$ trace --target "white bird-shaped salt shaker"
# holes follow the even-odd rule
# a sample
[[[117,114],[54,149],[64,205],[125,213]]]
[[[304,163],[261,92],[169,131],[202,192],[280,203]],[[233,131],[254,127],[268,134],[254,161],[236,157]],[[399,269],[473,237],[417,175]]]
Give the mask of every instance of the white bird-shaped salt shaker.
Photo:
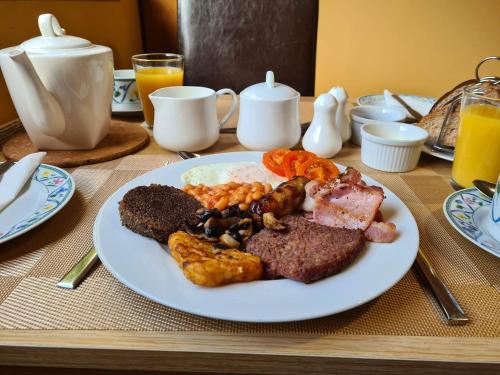
[[[336,112],[336,126],[340,133],[341,138],[343,143],[347,142],[351,136],[351,129],[349,120],[346,114],[346,107],[348,96],[346,90],[342,87],[334,87],[328,92],[336,98],[338,105]]]
[[[312,121],[302,140],[302,145],[305,150],[312,152],[321,157],[330,158],[337,154],[342,149],[342,140],[336,125],[335,115],[338,106],[337,101],[333,95],[326,93],[319,96],[314,103],[314,113]]]

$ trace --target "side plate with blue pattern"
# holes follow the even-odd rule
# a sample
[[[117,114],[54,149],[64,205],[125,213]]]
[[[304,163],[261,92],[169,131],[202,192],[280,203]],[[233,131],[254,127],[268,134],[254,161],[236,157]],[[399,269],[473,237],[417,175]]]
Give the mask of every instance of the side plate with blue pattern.
[[[0,244],[18,236],[38,226],[53,216],[65,206],[71,198],[75,190],[75,184],[73,178],[65,171],[59,168],[49,165],[41,164],[16,199],[0,213]]]
[[[492,230],[500,231],[490,225],[491,207],[491,199],[484,195],[474,188],[470,188],[454,192],[447,197],[443,205],[444,214],[452,226],[463,236],[484,250],[500,258],[500,242],[491,233]]]

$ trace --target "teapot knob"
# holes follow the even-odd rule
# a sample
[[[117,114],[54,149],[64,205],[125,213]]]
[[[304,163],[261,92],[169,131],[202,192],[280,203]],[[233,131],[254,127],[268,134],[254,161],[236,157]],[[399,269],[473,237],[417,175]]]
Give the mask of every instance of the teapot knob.
[[[43,14],[38,17],[38,23],[40,31],[43,37],[53,37],[65,35],[65,31],[60,25],[56,17],[52,14]]]
[[[271,88],[275,87],[275,83],[274,74],[272,71],[267,71],[266,74],[266,85],[270,88]]]

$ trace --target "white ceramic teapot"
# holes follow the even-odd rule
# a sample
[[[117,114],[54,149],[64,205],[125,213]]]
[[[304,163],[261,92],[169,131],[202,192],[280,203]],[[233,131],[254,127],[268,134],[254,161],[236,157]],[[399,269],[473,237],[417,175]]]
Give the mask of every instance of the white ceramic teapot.
[[[277,148],[289,148],[294,146],[299,142],[301,133],[299,118],[299,104],[300,94],[290,87],[274,81],[274,74],[269,70],[266,74],[266,82],[253,85],[243,90],[240,94],[240,110],[237,131],[237,136],[240,143],[248,149],[265,151]]]
[[[53,14],[42,14],[38,19],[41,36],[29,40],[18,46],[0,50],[0,66],[8,88],[18,114],[32,142],[41,150],[63,150],[92,149],[102,140],[107,133],[110,121],[113,84],[113,58],[111,48],[95,45],[84,39],[66,35]]]

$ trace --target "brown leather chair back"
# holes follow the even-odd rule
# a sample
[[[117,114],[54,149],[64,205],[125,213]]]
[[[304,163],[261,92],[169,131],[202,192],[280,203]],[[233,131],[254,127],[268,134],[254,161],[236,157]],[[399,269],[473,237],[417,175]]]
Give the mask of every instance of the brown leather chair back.
[[[178,53],[177,22],[177,0],[139,0],[139,10],[141,18],[141,30],[144,53],[154,53],[159,52]]]
[[[273,70],[277,82],[287,84],[306,96],[314,95],[315,56],[318,10],[318,0],[178,0],[178,34],[180,51],[185,57],[185,84],[205,86],[215,89],[227,87],[239,92],[249,85],[264,81],[266,70]]]

